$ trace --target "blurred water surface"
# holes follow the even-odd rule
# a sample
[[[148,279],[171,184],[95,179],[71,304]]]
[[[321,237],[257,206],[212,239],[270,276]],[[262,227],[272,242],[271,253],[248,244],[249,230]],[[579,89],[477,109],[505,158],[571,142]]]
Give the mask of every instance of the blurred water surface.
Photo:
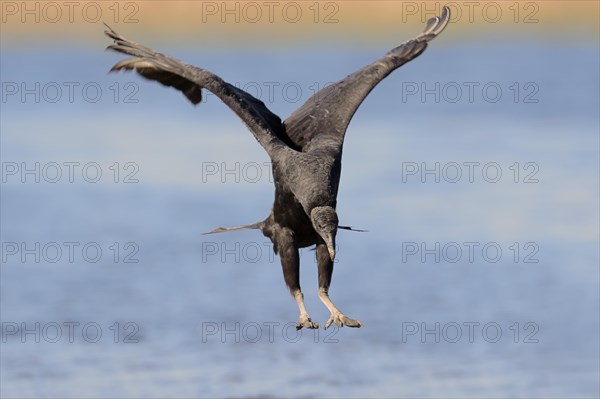
[[[278,258],[272,255],[268,241],[256,231],[202,237],[202,231],[259,221],[269,213],[273,192],[267,166],[259,168],[259,178],[243,165],[264,165],[269,158],[232,113],[212,96],[195,109],[180,94],[131,75],[106,75],[106,70],[119,57],[93,49],[2,50],[2,82],[79,82],[73,103],[64,96],[57,102],[10,96],[2,104],[2,159],[5,165],[98,162],[104,174],[98,183],[87,183],[78,174],[73,184],[64,176],[56,184],[7,174],[1,198],[3,255],[0,284],[3,331],[1,350],[1,395],[8,397],[597,397],[599,372],[598,219],[598,48],[595,44],[520,42],[472,43],[435,46],[384,81],[362,105],[347,133],[339,201],[341,223],[370,230],[366,233],[339,232],[339,254],[331,291],[332,299],[350,316],[363,320],[364,328],[294,332],[297,308],[284,286]],[[380,55],[387,48],[266,50],[249,48],[228,52],[185,47],[169,52],[253,90],[260,86],[263,102],[285,118],[317,88],[340,78]],[[433,166],[440,164],[474,162],[499,164],[503,176],[493,184],[476,174],[472,184],[465,175],[456,183],[404,173],[408,164]],[[316,297],[316,268],[313,251],[302,251],[302,284],[311,318],[324,324],[329,314]],[[456,262],[407,254],[407,243],[458,244],[465,252]],[[11,255],[6,243],[57,244],[65,250],[57,263],[47,261],[53,255]],[[87,101],[79,88],[91,81],[103,89],[99,102]],[[96,263],[86,260],[80,249],[89,242],[104,250]],[[480,253],[484,244],[493,242],[504,251],[496,263]],[[208,164],[233,168],[239,162],[239,174],[202,174]],[[67,257],[66,242],[78,242],[72,264]],[[471,263],[464,242],[479,242]],[[40,342],[20,328],[34,329],[40,323]],[[61,326],[63,335],[53,343],[53,322]],[[134,170],[137,183],[123,184],[124,175]],[[64,323],[78,322],[72,341]],[[525,176],[535,169],[536,182],[524,183]],[[497,102],[489,100],[498,86],[502,92]],[[271,102],[266,81],[276,88]],[[91,323],[93,327],[84,338],[81,329]],[[114,183],[114,162],[121,173]],[[103,335],[92,341],[98,325]],[[435,90],[421,98],[423,87]],[[127,254],[138,263],[123,263]],[[128,93],[137,103],[125,102]],[[514,162],[521,174],[515,179]]]

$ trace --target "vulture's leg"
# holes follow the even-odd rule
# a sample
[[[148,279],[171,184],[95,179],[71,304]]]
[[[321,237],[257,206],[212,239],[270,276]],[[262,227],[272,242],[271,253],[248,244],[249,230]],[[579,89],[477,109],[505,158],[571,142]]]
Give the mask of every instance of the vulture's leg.
[[[298,330],[304,327],[312,329],[319,329],[319,323],[312,322],[310,317],[304,305],[304,297],[301,291],[299,277],[299,253],[295,244],[292,231],[288,229],[279,229],[277,236],[277,245],[282,265],[285,282],[298,305],[300,312],[299,320],[296,326]]]
[[[331,316],[325,324],[325,330],[333,323],[339,327],[345,326],[352,327],[361,327],[361,322],[357,320],[351,319],[344,315],[332,302],[328,295],[328,291],[331,281],[333,270],[333,262],[331,259],[326,245],[323,243],[317,245],[318,279],[319,277],[319,290],[318,294],[320,299],[331,312]]]

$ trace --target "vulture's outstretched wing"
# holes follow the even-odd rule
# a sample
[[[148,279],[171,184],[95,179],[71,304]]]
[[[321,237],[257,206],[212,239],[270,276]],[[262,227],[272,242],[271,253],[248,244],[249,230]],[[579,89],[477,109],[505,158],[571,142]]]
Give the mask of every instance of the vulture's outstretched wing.
[[[404,43],[390,51],[383,57],[332,85],[325,87],[314,95],[288,118],[284,122],[287,135],[294,145],[304,151],[318,147],[320,142],[333,140],[341,145],[347,128],[354,114],[364,99],[377,84],[397,68],[420,55],[425,49],[429,41],[442,32],[448,23],[450,16],[449,8],[445,6],[440,17],[431,18],[422,34]]]
[[[173,87],[179,90],[194,104],[200,103],[202,99],[201,89],[207,89],[218,97],[241,118],[267,152],[273,157],[275,150],[287,147],[289,142],[280,118],[269,110],[264,103],[246,92],[224,81],[216,75],[210,72],[185,63],[157,52],[125,38],[107,26],[106,34],[116,42],[106,48],[135,57],[118,62],[109,71],[130,70],[135,70],[142,76],[148,79],[157,81],[166,86]]]

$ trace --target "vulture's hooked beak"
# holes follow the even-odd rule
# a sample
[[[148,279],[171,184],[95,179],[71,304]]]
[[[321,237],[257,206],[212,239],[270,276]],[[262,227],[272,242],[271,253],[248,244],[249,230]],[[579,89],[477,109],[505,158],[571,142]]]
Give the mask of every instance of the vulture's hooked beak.
[[[332,261],[332,263],[335,259],[336,252],[335,251],[335,237],[331,235],[329,235],[325,240],[330,257]]]

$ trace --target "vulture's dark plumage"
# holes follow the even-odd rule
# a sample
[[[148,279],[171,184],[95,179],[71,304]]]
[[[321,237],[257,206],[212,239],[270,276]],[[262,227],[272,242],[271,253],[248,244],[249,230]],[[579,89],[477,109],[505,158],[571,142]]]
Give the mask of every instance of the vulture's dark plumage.
[[[299,248],[316,245],[319,286],[318,296],[332,314],[324,328],[334,323],[338,326],[360,327],[361,323],[346,316],[333,304],[328,295],[334,264],[336,232],[339,228],[350,229],[339,225],[335,208],[341,169],[341,159],[344,136],[352,117],[363,100],[378,83],[397,68],[417,57],[426,49],[428,42],[442,32],[449,20],[449,9],[444,7],[441,16],[429,20],[423,33],[388,52],[381,58],[334,84],[326,87],[317,93],[283,122],[260,101],[244,91],[226,82],[217,75],[167,56],[128,40],[111,29],[104,32],[116,42],[108,48],[134,57],[115,64],[110,71],[135,70],[144,77],[178,89],[195,105],[201,101],[203,88],[211,91],[233,110],[247,126],[271,158],[275,185],[275,198],[271,213],[265,220],[251,225],[232,228],[218,228],[210,233],[217,233],[248,228],[258,229],[273,242],[275,252],[280,255],[285,281],[301,310],[297,328],[318,328],[319,324],[312,321],[305,308],[299,281]]]

